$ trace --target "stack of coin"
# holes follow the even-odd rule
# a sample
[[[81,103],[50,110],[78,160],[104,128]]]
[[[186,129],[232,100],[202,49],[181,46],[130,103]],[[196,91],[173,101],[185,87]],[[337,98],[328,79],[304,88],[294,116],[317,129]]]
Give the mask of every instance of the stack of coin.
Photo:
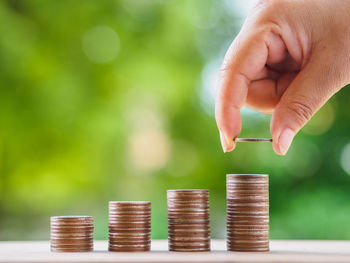
[[[149,251],[151,242],[151,202],[145,201],[129,201],[125,202],[121,201],[111,201],[109,204],[109,251],[128,252]]]
[[[170,251],[194,252],[205,251],[210,251],[210,236],[209,213],[209,190],[167,190],[168,216],[168,243]]]
[[[51,233],[50,231],[51,241],[51,251],[56,252],[85,252],[93,250],[93,217],[89,216],[53,216],[50,221]]]
[[[227,174],[227,247],[229,251],[249,251],[254,252],[265,251],[269,251],[269,200],[268,175],[264,174]]]

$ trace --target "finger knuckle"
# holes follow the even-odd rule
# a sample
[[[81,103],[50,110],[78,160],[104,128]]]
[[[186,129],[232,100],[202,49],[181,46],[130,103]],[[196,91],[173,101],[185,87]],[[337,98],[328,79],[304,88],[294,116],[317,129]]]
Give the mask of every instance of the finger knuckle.
[[[228,71],[230,70],[231,66],[229,62],[228,63],[227,59],[224,59],[224,60],[219,70],[219,75],[225,75],[227,72]]]
[[[283,13],[283,1],[268,0],[264,0],[253,9],[253,15],[250,21],[251,25],[255,27],[256,34],[262,38],[264,38],[272,32],[277,33],[281,32],[280,27],[280,18],[277,14]]]
[[[291,112],[295,117],[297,122],[301,125],[305,124],[308,120],[310,120],[313,115],[313,111],[314,112],[313,108],[308,102],[308,100],[305,100],[305,97],[304,100],[296,100],[290,101],[290,102],[287,106],[287,110]]]

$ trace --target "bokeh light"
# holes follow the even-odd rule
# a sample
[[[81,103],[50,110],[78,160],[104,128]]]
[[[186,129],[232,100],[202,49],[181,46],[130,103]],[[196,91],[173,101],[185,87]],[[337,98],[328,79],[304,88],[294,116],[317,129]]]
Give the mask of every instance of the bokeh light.
[[[120,47],[120,43],[119,38],[116,32],[112,28],[105,26],[95,26],[86,32],[83,37],[82,43],[83,49],[87,57],[92,61],[98,63],[106,63],[111,61],[115,59],[119,51]]]
[[[145,130],[136,132],[129,137],[129,145],[128,147],[129,151],[130,165],[136,169],[136,171],[149,171],[162,168],[168,161],[171,149],[169,140],[167,136],[164,131],[157,129],[147,129]]]
[[[348,175],[350,175],[350,143],[349,143],[345,145],[342,151],[340,161],[341,166]]]
[[[217,61],[213,61],[207,64],[203,69],[202,73],[201,86],[199,92],[200,101],[203,108],[208,114],[212,116],[214,115],[215,97],[216,93],[216,89],[218,82],[218,70],[220,67],[220,62],[218,59]]]

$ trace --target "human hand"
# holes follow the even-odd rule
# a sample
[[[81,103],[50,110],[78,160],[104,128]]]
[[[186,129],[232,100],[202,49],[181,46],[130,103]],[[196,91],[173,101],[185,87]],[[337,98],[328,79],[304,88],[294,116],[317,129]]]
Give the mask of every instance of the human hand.
[[[258,3],[251,11],[243,25],[240,32],[231,45],[225,56],[220,74],[215,106],[215,114],[224,152],[231,151],[235,148],[234,140],[239,134],[241,130],[241,121],[240,110],[244,105],[264,113],[272,113],[270,128],[273,141],[273,148],[276,154],[285,155],[295,135],[310,119],[329,98],[344,86],[350,82],[350,1],[338,0],[265,0]]]

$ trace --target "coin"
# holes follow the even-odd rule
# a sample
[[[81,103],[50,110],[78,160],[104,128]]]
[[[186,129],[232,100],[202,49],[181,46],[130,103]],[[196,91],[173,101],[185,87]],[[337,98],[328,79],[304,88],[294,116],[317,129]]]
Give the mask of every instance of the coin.
[[[252,252],[267,251],[269,250],[269,205],[268,182],[268,175],[264,174],[227,174],[227,247],[229,251],[248,251]]]
[[[122,252],[141,252],[150,250],[151,234],[151,202],[145,201],[111,201],[109,204],[109,251]]]
[[[191,252],[210,251],[210,236],[209,213],[209,191],[202,189],[178,189],[176,190],[168,190],[167,193],[168,219],[168,231],[169,251]]]
[[[200,246],[195,247],[191,247],[184,245],[186,246],[179,246],[169,245],[169,251],[184,252],[205,252],[210,251],[210,245]]]
[[[272,142],[273,140],[269,138],[235,138],[235,142]]]
[[[53,247],[51,247],[51,251],[54,252],[89,252],[93,250],[93,247],[81,248],[63,248],[57,247],[59,248]]]
[[[111,245],[109,245],[108,250],[114,252],[145,252],[150,250],[150,246],[134,247],[123,247]]]
[[[90,216],[54,216],[50,218],[50,238],[51,242],[50,246],[52,252],[85,252],[93,250],[93,218]]]

